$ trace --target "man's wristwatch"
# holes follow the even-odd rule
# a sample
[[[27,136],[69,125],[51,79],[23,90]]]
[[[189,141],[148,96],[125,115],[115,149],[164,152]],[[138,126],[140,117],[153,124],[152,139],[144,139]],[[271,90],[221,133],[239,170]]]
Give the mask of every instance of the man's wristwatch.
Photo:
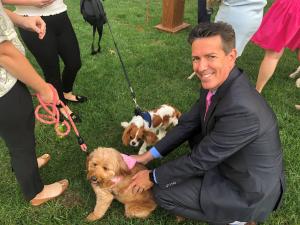
[[[153,171],[150,171],[149,174],[149,180],[154,184],[155,184],[154,175],[153,176]]]

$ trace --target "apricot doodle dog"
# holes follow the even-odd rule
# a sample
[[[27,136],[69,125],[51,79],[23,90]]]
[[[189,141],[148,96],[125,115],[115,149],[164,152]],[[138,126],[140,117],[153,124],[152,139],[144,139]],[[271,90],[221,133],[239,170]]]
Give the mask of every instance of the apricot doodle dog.
[[[87,218],[88,221],[94,221],[103,217],[113,200],[114,198],[125,205],[125,217],[147,218],[150,214],[156,207],[152,194],[150,190],[136,194],[132,194],[132,190],[127,190],[131,182],[131,178],[139,171],[147,169],[143,164],[133,162],[129,156],[123,154],[112,148],[107,148],[99,147],[90,154],[87,159],[87,177],[96,195],[96,204],[93,212],[90,213]]]

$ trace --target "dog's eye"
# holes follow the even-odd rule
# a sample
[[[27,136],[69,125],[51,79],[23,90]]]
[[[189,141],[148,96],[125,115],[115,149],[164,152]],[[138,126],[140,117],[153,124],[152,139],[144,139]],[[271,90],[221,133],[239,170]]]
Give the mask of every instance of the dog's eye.
[[[130,139],[134,139],[134,137],[132,136],[130,136]]]
[[[108,168],[104,166],[103,169],[105,171],[109,170],[108,169]]]
[[[93,166],[96,167],[97,165],[97,163],[93,163]]]
[[[137,141],[140,141],[141,139],[142,138],[137,138]]]

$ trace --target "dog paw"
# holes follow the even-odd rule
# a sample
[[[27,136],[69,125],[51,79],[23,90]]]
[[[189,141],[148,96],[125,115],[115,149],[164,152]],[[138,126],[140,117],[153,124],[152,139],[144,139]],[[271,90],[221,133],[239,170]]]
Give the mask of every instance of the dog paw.
[[[138,153],[138,155],[141,155],[147,152],[147,149],[140,149]]]
[[[296,69],[297,70],[288,76],[291,78],[296,78],[297,74],[298,75],[300,71],[300,66]]]
[[[121,122],[121,126],[124,128],[127,128],[129,125],[129,123],[127,122]]]
[[[296,85],[299,89],[300,87],[300,79],[299,77],[296,81]]]
[[[94,212],[91,212],[86,218],[87,221],[92,222],[100,218],[100,217],[95,215]]]

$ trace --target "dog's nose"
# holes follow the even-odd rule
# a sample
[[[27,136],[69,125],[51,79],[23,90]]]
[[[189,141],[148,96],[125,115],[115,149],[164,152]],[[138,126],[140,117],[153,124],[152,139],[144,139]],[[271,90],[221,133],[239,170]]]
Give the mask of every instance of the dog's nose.
[[[97,181],[97,177],[96,176],[92,176],[91,179],[91,181],[96,182]]]
[[[136,144],[136,142],[134,141],[132,141],[132,145],[135,146]]]

